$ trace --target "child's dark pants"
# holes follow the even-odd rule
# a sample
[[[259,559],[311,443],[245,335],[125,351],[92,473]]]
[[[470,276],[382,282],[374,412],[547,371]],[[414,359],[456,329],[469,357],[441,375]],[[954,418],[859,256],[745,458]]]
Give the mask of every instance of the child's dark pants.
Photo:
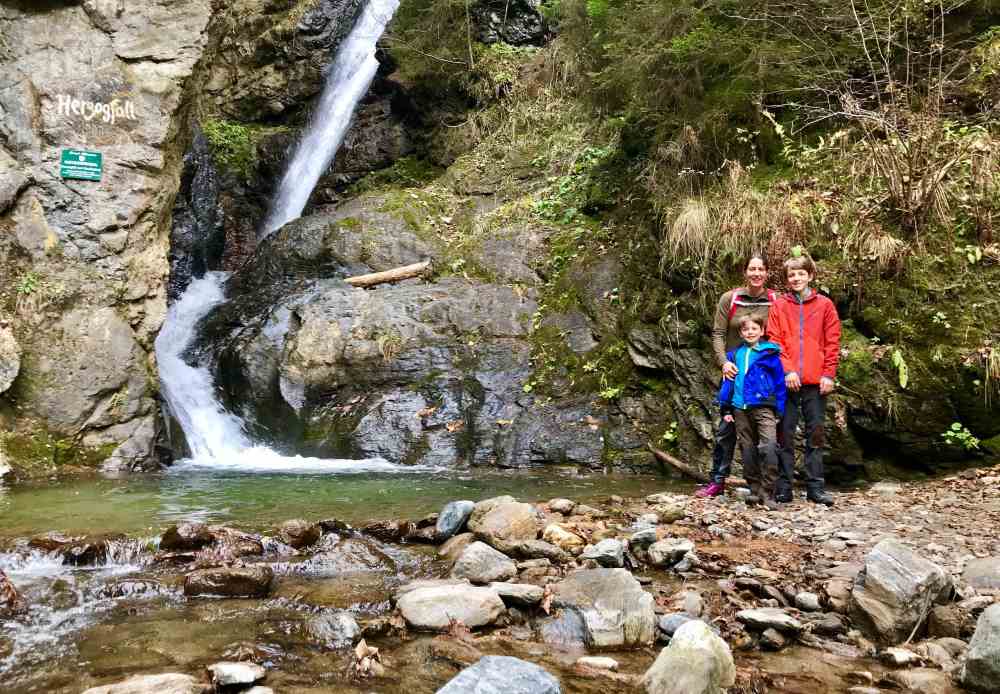
[[[729,475],[736,445],[736,432],[734,423],[721,419],[716,432],[713,453],[713,463],[709,482],[723,484]]]
[[[794,472],[795,436],[800,414],[800,410],[805,423],[805,465],[807,492],[811,494],[824,492],[823,452],[825,445],[825,435],[824,426],[826,397],[820,394],[818,385],[803,385],[798,392],[789,391],[785,410],[781,425],[782,433],[779,474],[775,494],[780,498],[790,497],[792,492],[792,481]]]
[[[771,407],[754,407],[746,410],[735,409],[734,416],[738,445],[741,451],[745,478],[754,494],[762,491],[769,496],[773,492],[778,466],[776,439],[777,415]]]

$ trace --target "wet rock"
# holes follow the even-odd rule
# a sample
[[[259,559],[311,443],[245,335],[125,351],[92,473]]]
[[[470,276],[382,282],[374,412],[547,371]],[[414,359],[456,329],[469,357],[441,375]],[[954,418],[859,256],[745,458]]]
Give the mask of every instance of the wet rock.
[[[139,675],[131,677],[119,683],[90,688],[84,691],[83,694],[203,694],[209,691],[210,687],[200,683],[191,675],[170,673],[168,674],[146,675]]]
[[[539,666],[510,656],[484,656],[475,664],[465,669],[438,690],[436,694],[560,694],[561,690],[558,680]]]
[[[251,685],[265,678],[266,672],[264,668],[254,663],[225,661],[210,665],[206,668],[210,675],[211,680],[216,687],[246,686]]]
[[[458,535],[453,536],[440,547],[437,552],[438,556],[452,562],[456,561],[468,546],[475,541],[475,536],[471,533],[463,533]]]
[[[685,538],[668,538],[658,541],[650,546],[647,551],[650,563],[655,566],[664,567],[672,566],[682,559],[686,553],[693,551],[695,547],[694,543]]]
[[[543,540],[527,540],[516,545],[511,553],[515,556],[526,559],[542,559],[556,563],[566,563],[571,560],[571,556],[566,552],[554,545]]]
[[[881,643],[894,644],[906,640],[917,626],[927,617],[932,606],[950,593],[952,586],[950,578],[941,567],[919,556],[894,539],[890,538],[878,543],[866,557],[864,568],[857,576],[852,590],[851,615],[854,622],[863,626],[867,633]]]
[[[51,532],[31,539],[29,543],[30,547],[61,554],[67,563],[75,565],[91,565],[101,563],[107,559],[109,548],[109,543],[122,541],[126,539],[124,535],[99,535],[83,537],[76,537],[66,536],[57,532]]]
[[[686,509],[681,504],[658,504],[652,508],[657,515],[657,519],[660,524],[670,524],[683,519],[686,515]]]
[[[584,656],[577,659],[575,666],[598,669],[614,671],[618,670],[619,665],[617,661],[610,657],[592,656]]]
[[[414,526],[411,522],[407,521],[382,520],[368,523],[361,528],[363,532],[385,542],[397,542],[403,539],[415,530]]]
[[[516,564],[507,556],[482,542],[472,542],[462,553],[455,562],[451,574],[453,578],[466,579],[475,584],[485,584],[496,581],[502,581],[517,575]]]
[[[844,619],[839,615],[835,613],[826,613],[805,616],[811,628],[812,633],[822,636],[835,636],[847,632],[847,625]]]
[[[736,672],[731,652],[728,645],[703,622],[695,620],[681,626],[675,633],[669,646],[664,648],[642,678],[642,684],[648,694],[721,694],[726,689],[734,685]]]
[[[489,587],[497,592],[506,605],[520,607],[532,607],[540,603],[544,596],[544,590],[542,587],[530,584],[525,584],[501,582],[494,582],[489,584]]]
[[[199,549],[214,542],[216,537],[207,525],[199,523],[182,523],[170,527],[164,533],[160,541],[159,549],[169,551],[189,551]]]
[[[535,628],[538,634],[538,639],[543,643],[563,650],[584,650],[589,644],[590,635],[583,616],[578,610],[571,608],[554,609],[553,614],[536,621]]]
[[[553,585],[554,605],[576,608],[583,617],[589,633],[589,642],[597,647],[632,646],[651,644],[655,636],[656,618],[653,609],[653,599],[626,569],[602,569],[577,570],[562,581]]]
[[[512,0],[508,3],[497,0],[481,0],[473,6],[473,14],[481,43],[489,44],[496,43],[501,41],[513,45],[533,44],[538,45],[543,41],[547,30],[544,18],[539,12],[540,3],[529,0]]]
[[[195,571],[186,576],[184,582],[184,594],[190,596],[257,597],[265,597],[270,593],[273,571],[269,566],[251,566],[247,567],[215,568]]]
[[[883,650],[879,655],[880,659],[887,664],[896,667],[906,667],[919,664],[921,660],[920,656],[906,648],[896,647],[890,647]]]
[[[675,632],[683,625],[695,619],[686,613],[671,613],[659,617],[657,624],[658,629],[667,637],[672,637]]]
[[[318,524],[314,524],[301,519],[293,519],[285,521],[281,524],[278,535],[283,542],[296,549],[307,547],[316,543],[320,538],[321,534],[321,530]]]
[[[950,676],[941,671],[923,668],[888,673],[886,679],[907,692],[914,694],[942,694],[954,691]]]
[[[591,559],[595,561],[600,565],[607,568],[621,568],[624,564],[624,547],[621,541],[613,539],[607,539],[599,542],[595,545],[588,545],[580,555],[582,559]]]
[[[327,611],[310,618],[306,624],[306,629],[311,638],[330,649],[338,649],[350,646],[361,634],[361,629],[351,613],[343,611]]]
[[[962,581],[979,591],[1000,590],[1000,557],[988,557],[970,561],[965,567],[962,573]]]
[[[994,604],[983,612],[978,619],[975,631],[969,645],[960,678],[964,686],[975,691],[987,692],[996,691],[997,684],[1000,680],[1000,604]]]
[[[629,537],[628,541],[631,548],[645,548],[651,545],[657,541],[657,531],[655,527],[648,527],[635,532]]]
[[[935,665],[943,670],[948,671],[954,668],[955,664],[954,658],[948,650],[941,645],[932,641],[925,641],[915,646],[913,650],[922,660]]]
[[[419,587],[408,591],[399,598],[397,604],[404,618],[411,627],[419,630],[446,631],[453,620],[461,623],[470,628],[475,628],[493,623],[505,610],[504,603],[493,589],[482,587],[476,587],[463,583],[456,584]]]
[[[966,615],[954,605],[940,605],[932,608],[928,620],[928,637],[944,637],[961,638],[966,631]]]
[[[787,640],[778,630],[771,628],[767,628],[761,634],[761,647],[767,650],[780,650],[788,644]]]
[[[476,504],[468,520],[468,528],[479,539],[503,552],[511,550],[520,542],[536,539],[538,531],[536,511],[532,505],[518,502],[510,497],[500,497],[480,502]]]
[[[803,628],[802,623],[780,608],[760,608],[737,611],[736,617],[750,629],[761,631],[771,628],[787,633],[796,634],[800,633]]]
[[[818,596],[814,593],[802,591],[795,595],[795,604],[798,609],[808,612],[815,612],[823,610]]]
[[[609,515],[606,511],[583,504],[578,504],[573,511],[573,515],[586,516],[593,518],[604,518]]]
[[[438,537],[442,540],[450,538],[461,531],[465,526],[475,506],[474,502],[467,500],[451,501],[444,506],[438,517],[436,524],[436,530]]]
[[[560,524],[550,524],[544,528],[542,539],[547,542],[570,554],[577,555],[582,551],[586,544],[585,540]]]
[[[107,584],[100,588],[99,593],[101,596],[111,598],[126,598],[144,596],[153,596],[165,593],[167,590],[161,583],[151,580],[143,580],[126,579]]]
[[[573,513],[576,503],[571,500],[563,498],[558,498],[552,499],[547,503],[548,508],[553,512],[560,513],[564,515],[569,515]]]

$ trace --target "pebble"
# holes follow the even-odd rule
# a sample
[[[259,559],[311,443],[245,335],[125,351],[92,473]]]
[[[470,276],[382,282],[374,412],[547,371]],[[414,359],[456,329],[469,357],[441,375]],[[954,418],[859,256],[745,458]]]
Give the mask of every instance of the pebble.
[[[815,593],[803,591],[795,595],[795,605],[801,610],[811,612],[819,611],[822,609],[819,598]]]
[[[783,648],[787,645],[787,640],[783,635],[773,628],[767,628],[761,635],[761,646],[768,650],[779,650]]]
[[[684,594],[683,605],[685,613],[695,618],[701,617],[704,612],[704,601],[702,597],[697,591],[691,590],[687,590]]]
[[[899,647],[891,647],[883,650],[880,654],[880,659],[884,662],[895,667],[905,667],[918,664],[923,660],[915,653],[907,649]]]
[[[771,529],[772,525],[764,519],[755,519],[751,524],[752,528],[758,531],[766,531]]]

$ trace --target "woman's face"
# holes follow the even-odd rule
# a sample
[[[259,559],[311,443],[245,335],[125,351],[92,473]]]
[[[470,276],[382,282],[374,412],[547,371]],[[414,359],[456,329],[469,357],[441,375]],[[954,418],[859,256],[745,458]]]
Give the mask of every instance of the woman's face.
[[[765,287],[768,279],[768,273],[764,263],[761,259],[755,258],[748,263],[745,272],[746,280],[749,288],[759,289]]]

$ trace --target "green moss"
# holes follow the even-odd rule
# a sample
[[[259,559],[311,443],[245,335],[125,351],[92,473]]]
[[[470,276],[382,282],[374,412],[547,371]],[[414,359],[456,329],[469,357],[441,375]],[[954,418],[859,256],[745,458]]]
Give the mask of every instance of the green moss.
[[[207,119],[200,125],[207,139],[215,162],[226,171],[249,181],[255,175],[258,164],[258,144],[264,136],[285,130],[281,127],[270,127],[253,124],[247,124],[221,119]]]
[[[444,170],[428,161],[414,156],[407,156],[397,160],[389,167],[375,171],[365,176],[350,187],[346,194],[350,196],[388,187],[399,188],[411,188],[424,186],[440,176]]]
[[[75,439],[55,436],[40,429],[30,434],[10,432],[3,435],[0,442],[6,456],[17,474],[26,477],[42,476],[59,472],[61,468],[69,467],[78,468],[95,468],[107,460],[117,447],[115,443],[92,447],[85,446]]]

